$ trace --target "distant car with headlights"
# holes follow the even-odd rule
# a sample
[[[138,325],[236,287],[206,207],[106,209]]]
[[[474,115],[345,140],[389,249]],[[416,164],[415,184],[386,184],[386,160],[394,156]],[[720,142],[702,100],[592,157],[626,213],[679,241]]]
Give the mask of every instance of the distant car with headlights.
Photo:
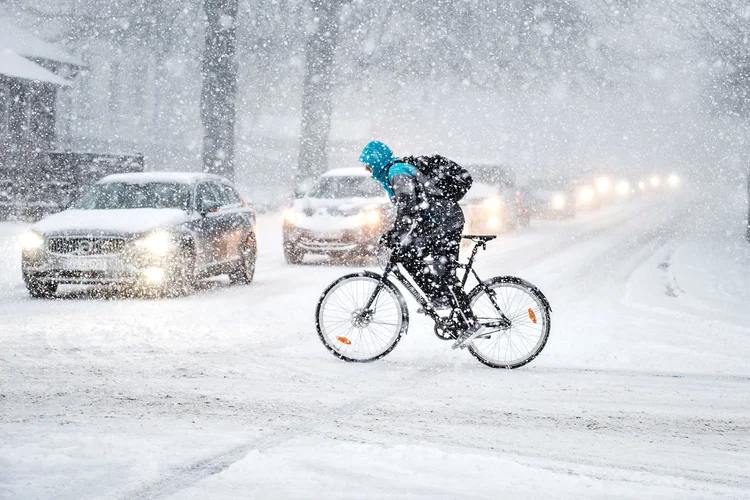
[[[229,181],[219,176],[195,173],[131,173],[107,176],[95,184],[66,210],[42,219],[21,237],[23,278],[29,292],[34,297],[51,297],[62,284],[104,285],[109,284],[137,285],[169,292],[190,290],[197,279],[227,273],[232,283],[248,283],[253,280],[257,250],[255,214]]]
[[[322,175],[305,196],[297,200],[284,212],[283,225],[283,243],[285,258],[289,264],[300,264],[306,255],[324,255],[336,258],[362,258],[376,255],[378,238],[391,227],[393,222],[393,208],[385,190],[364,168],[340,168],[331,170]]]
[[[476,234],[495,234],[522,226],[527,226],[530,214],[524,198],[523,194],[516,189],[512,171],[507,166],[496,164],[486,164],[468,163],[464,165],[472,176],[473,186],[461,201],[466,218],[466,231]]]
[[[654,173],[644,178],[641,178],[639,184],[638,182],[639,191],[644,192],[651,192],[663,190],[675,191],[681,189],[682,183],[681,177],[675,173],[672,173],[668,175],[663,175],[656,173]]]
[[[588,178],[572,181],[573,194],[575,199],[576,210],[596,210],[602,207],[603,196],[594,182],[590,182]]]
[[[533,179],[528,182],[526,188],[535,201],[533,207],[533,211],[536,216],[542,218],[571,218],[575,216],[577,203],[576,196],[576,192],[572,183],[568,179],[550,178],[544,179]]]
[[[536,203],[536,199],[531,191],[526,186],[520,186],[515,189],[515,198],[516,220],[519,227],[529,227],[531,218],[533,214]]]
[[[470,190],[460,202],[466,218],[466,232],[476,234],[496,234],[516,228],[519,224],[518,211],[515,201],[515,193],[510,190],[501,190],[496,187],[479,182],[474,182]]]

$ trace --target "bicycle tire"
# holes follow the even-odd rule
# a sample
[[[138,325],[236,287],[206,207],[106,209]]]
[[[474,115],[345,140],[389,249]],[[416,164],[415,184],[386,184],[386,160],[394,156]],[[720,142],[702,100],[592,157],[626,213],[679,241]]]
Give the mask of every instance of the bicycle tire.
[[[365,363],[375,361],[382,358],[391,352],[408,330],[409,316],[406,303],[402,294],[394,284],[388,280],[384,280],[384,286],[391,294],[400,310],[400,325],[397,333],[391,342],[384,351],[379,353],[372,357],[363,359],[353,358],[348,356],[334,347],[328,340],[322,329],[321,319],[322,309],[327,302],[326,299],[330,292],[338,287],[346,280],[361,279],[378,282],[382,279],[382,275],[368,271],[361,271],[363,272],[353,273],[340,277],[329,285],[322,294],[317,304],[315,316],[317,333],[324,346],[335,356],[340,359],[349,362]]]
[[[472,342],[468,347],[470,353],[478,360],[485,365],[493,368],[514,369],[526,365],[535,359],[545,347],[548,340],[551,326],[551,307],[545,295],[534,285],[523,279],[511,276],[502,276],[489,279],[483,282],[483,286],[478,284],[469,294],[469,299],[472,306],[485,291],[484,285],[491,288],[498,285],[506,285],[525,290],[531,296],[535,298],[540,307],[540,312],[543,316],[544,324],[541,337],[536,346],[522,359],[513,363],[500,363],[491,361],[482,355]]]

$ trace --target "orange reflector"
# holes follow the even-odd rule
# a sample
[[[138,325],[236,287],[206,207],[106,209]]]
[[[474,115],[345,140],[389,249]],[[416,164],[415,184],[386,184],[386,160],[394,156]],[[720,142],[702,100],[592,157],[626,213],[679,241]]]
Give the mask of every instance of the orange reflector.
[[[538,323],[537,322],[537,319],[535,314],[533,310],[530,308],[529,307],[528,312],[529,317],[534,324]]]
[[[343,343],[349,345],[351,345],[351,341],[348,338],[340,336],[336,339]]]

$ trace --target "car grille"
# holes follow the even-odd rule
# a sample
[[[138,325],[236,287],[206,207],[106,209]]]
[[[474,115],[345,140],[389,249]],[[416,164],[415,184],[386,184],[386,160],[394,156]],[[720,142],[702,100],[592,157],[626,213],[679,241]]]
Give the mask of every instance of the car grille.
[[[84,271],[62,270],[58,270],[51,275],[58,278],[67,279],[78,279],[101,280],[107,278],[107,273],[103,271]]]
[[[356,242],[362,238],[362,231],[354,230],[345,230],[334,232],[320,232],[305,230],[299,230],[299,239],[303,241],[335,242]]]
[[[48,249],[50,253],[65,255],[103,255],[120,253],[124,247],[125,241],[123,238],[101,238],[79,237],[57,237],[48,239]]]
[[[326,214],[337,217],[348,217],[353,216],[364,211],[360,208],[352,208],[342,209],[338,207],[329,207],[316,210],[311,207],[305,207],[302,211],[306,216],[311,217],[315,215],[316,213],[321,215]]]
[[[312,231],[301,230],[298,235],[298,242],[301,247],[309,251],[348,251],[365,242],[366,238],[361,230],[348,230],[335,234],[319,233]]]

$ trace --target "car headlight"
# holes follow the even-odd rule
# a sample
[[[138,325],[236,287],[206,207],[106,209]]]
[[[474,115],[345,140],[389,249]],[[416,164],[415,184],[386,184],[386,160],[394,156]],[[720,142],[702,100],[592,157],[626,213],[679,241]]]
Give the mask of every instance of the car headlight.
[[[584,204],[588,204],[593,201],[595,196],[595,192],[593,188],[589,186],[585,186],[581,188],[579,194],[579,198],[580,202]]]
[[[660,186],[661,182],[661,178],[658,176],[656,175],[651,177],[650,182],[653,187],[657,187]]]
[[[566,204],[566,200],[565,196],[561,194],[558,194],[554,196],[552,200],[552,204],[555,209],[562,209],[564,208]]]
[[[284,211],[283,216],[284,220],[287,222],[291,223],[295,223],[299,220],[299,216],[297,212],[292,208],[289,208]]]
[[[602,178],[597,179],[596,183],[597,189],[601,192],[599,193],[605,194],[609,192],[611,188],[611,182],[609,178],[605,177],[600,177]]]
[[[373,225],[378,223],[381,218],[381,213],[377,210],[371,210],[358,214],[357,219],[359,224],[364,225]]]
[[[147,251],[153,255],[161,257],[166,255],[174,248],[175,244],[170,234],[165,231],[160,231],[148,235],[136,241],[136,246]]]
[[[44,238],[37,233],[30,231],[22,234],[19,239],[21,246],[23,250],[35,250],[41,248],[44,244]]]
[[[148,268],[143,271],[143,275],[149,283],[158,283],[164,280],[165,274],[164,269],[160,268]]]
[[[628,195],[630,192],[630,186],[628,182],[623,180],[618,183],[616,187],[616,190],[619,195],[624,196]]]
[[[646,185],[645,181],[640,180],[638,184],[640,190],[645,190],[646,186]]]
[[[671,186],[677,186],[680,182],[680,177],[675,174],[673,174],[669,176],[668,181]]]
[[[498,209],[501,205],[501,201],[500,197],[494,196],[495,197],[491,197],[484,200],[483,205],[486,209],[494,210]]]
[[[371,224],[375,224],[379,222],[381,217],[380,212],[376,210],[372,210],[365,213],[365,219],[366,223]]]

